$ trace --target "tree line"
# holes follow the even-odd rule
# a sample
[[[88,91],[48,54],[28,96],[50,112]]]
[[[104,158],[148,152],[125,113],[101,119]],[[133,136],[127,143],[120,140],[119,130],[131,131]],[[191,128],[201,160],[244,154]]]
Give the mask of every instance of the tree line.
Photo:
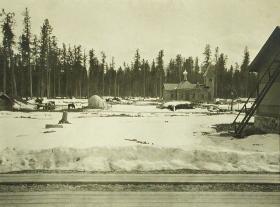
[[[215,52],[213,58],[210,45],[206,45],[204,52],[204,61],[200,64],[197,56],[194,58],[190,56],[186,58],[179,54],[175,58],[170,60],[168,64],[164,65],[164,51],[160,50],[156,58],[150,62],[141,58],[140,51],[137,49],[132,61],[117,67],[114,58],[108,61],[105,53],[101,51],[101,58],[98,59],[94,48],[86,52],[81,45],[71,45],[63,43],[59,46],[57,38],[53,33],[53,28],[47,18],[43,21],[39,35],[32,34],[31,29],[31,18],[27,7],[23,13],[23,30],[17,41],[14,30],[15,24],[15,14],[4,10],[0,13],[2,34],[2,41],[0,45],[0,79],[2,83],[0,86],[0,90],[9,95],[15,97],[88,97],[95,94],[102,96],[123,96],[162,97],[164,83],[178,83],[183,80],[183,71],[188,71],[188,80],[192,83],[198,83],[203,84],[203,75],[208,67],[214,67],[216,79],[215,90],[215,97],[228,98],[233,95],[237,97],[246,97],[250,91],[254,88],[257,80],[256,74],[249,73],[248,67],[250,62],[249,51],[245,48],[241,65],[236,64],[227,68],[227,58],[225,54],[219,52],[219,48],[215,47]]]

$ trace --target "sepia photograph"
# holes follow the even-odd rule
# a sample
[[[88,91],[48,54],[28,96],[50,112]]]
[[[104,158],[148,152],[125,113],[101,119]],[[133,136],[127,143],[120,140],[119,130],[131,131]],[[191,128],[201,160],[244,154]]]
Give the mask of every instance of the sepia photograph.
[[[280,207],[280,6],[280,0],[39,0],[0,0],[0,207],[75,207],[187,207]]]

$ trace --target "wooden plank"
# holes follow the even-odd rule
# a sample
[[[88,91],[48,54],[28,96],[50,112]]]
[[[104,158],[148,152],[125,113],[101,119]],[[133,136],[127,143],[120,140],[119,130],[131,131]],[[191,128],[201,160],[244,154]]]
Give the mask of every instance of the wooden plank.
[[[78,173],[68,174],[0,174],[0,184],[23,183],[168,183],[176,183],[180,184],[187,183],[242,183],[246,184],[250,183],[261,184],[280,184],[280,174],[100,174]]]
[[[185,206],[208,207],[223,207],[227,206],[234,207],[232,206],[245,207],[278,207],[280,203],[280,192],[273,193],[255,192],[34,192],[22,193],[19,192],[15,193],[0,193],[0,206],[21,206],[19,207],[28,206],[78,206],[121,207],[140,207],[144,206],[163,207],[180,207]]]

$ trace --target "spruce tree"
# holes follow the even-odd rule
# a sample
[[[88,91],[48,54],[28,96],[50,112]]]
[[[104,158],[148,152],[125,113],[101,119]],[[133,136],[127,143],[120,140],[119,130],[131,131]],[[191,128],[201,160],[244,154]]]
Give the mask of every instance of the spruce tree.
[[[157,66],[156,64],[157,71],[157,75],[158,85],[157,85],[159,93],[159,97],[162,97],[163,92],[162,89],[164,78],[165,73],[164,72],[164,65],[163,61],[164,51],[162,50],[160,50],[158,54],[158,56],[156,60],[157,60]]]
[[[47,95],[45,96],[50,97],[50,62],[49,58],[50,52],[50,41],[52,30],[52,28],[49,23],[48,19],[45,19],[42,28],[41,26],[40,46],[40,66],[41,70],[40,85],[40,95],[41,97]]]
[[[40,64],[39,65],[40,59],[40,48],[39,41],[36,35],[35,34],[32,40],[31,49],[31,59],[32,71],[35,73],[32,73],[32,94],[38,96],[40,95],[40,87],[39,83],[40,79],[39,73],[40,75],[40,68],[39,70]]]
[[[206,44],[203,54],[205,56],[202,68],[202,73],[204,73],[207,69],[208,67],[211,63],[211,49],[209,44]]]
[[[132,96],[139,96],[140,94],[141,86],[140,88],[140,83],[138,79],[141,77],[140,70],[141,65],[139,49],[137,49],[135,54],[134,59],[132,75]]]
[[[183,59],[181,55],[179,53],[176,57],[176,64],[175,62],[176,66],[176,82],[178,83],[182,81],[183,79],[183,73],[182,69]]]
[[[13,96],[17,96],[17,85],[14,68],[14,63],[15,65],[14,58],[14,54],[13,47],[15,43],[14,38],[15,38],[15,34],[14,33],[13,28],[15,24],[15,14],[11,12],[6,13],[4,8],[0,14],[1,17],[3,17],[1,28],[2,28],[3,38],[2,44],[3,44],[4,63],[3,72],[3,92],[6,93],[8,92],[7,88],[8,76],[10,73],[11,81],[9,81],[11,84],[10,88],[11,88],[10,94]],[[9,69],[9,74],[7,68],[7,66]]]
[[[247,46],[246,46],[244,50],[244,54],[243,59],[241,66],[241,73],[244,85],[244,90],[242,94],[243,96],[248,97],[249,93],[248,95],[249,81],[249,67],[250,57],[249,52]]]
[[[28,91],[29,91],[28,95],[32,98],[33,94],[32,77],[31,58],[31,25],[29,13],[28,9],[26,8],[23,13],[23,18],[24,16],[23,23],[24,27],[23,32],[21,36],[20,45],[20,50],[22,54],[22,60],[24,69],[25,68],[27,68],[28,75],[26,76],[28,81]]]
[[[101,89],[102,93],[101,93],[103,97],[105,94],[105,78],[106,62],[106,56],[104,52],[101,52],[101,65],[100,70],[99,77],[101,77]]]

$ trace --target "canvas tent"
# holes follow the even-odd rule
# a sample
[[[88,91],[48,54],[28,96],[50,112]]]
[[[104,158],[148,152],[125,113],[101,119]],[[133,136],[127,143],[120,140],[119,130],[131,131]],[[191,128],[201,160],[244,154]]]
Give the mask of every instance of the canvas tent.
[[[106,101],[100,97],[96,95],[91,96],[88,100],[88,108],[99,109],[106,109],[107,107]]]

